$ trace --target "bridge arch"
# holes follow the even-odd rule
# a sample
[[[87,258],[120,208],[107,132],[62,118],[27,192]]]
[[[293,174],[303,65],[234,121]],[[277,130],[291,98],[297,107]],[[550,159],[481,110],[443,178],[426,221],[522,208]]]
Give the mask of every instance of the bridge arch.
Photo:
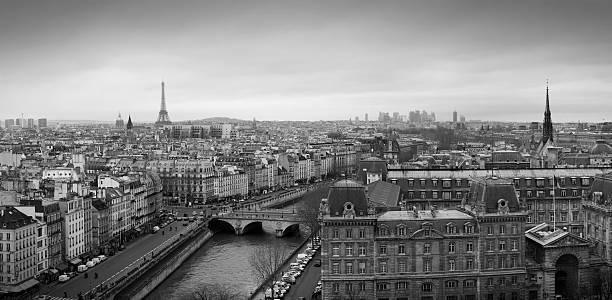
[[[208,228],[215,232],[222,232],[220,231],[226,232],[230,232],[235,233],[235,229],[234,225],[227,221],[215,218],[212,218],[208,223]]]
[[[256,231],[263,231],[263,226],[261,221],[255,221],[245,224],[241,231],[240,234],[245,234],[249,232]]]
[[[297,224],[292,224],[288,226],[284,229],[283,230],[281,236],[284,236],[292,234],[296,232],[299,232],[299,223],[295,223]]]

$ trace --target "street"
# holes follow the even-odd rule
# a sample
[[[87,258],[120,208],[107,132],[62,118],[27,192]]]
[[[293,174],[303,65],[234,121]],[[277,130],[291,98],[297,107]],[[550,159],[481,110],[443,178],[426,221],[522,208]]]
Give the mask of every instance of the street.
[[[318,267],[314,266],[316,261],[320,260],[320,251],[317,251],[312,260],[308,264],[305,269],[303,274],[299,276],[295,284],[291,288],[284,298],[287,299],[298,299],[298,297],[305,297],[305,299],[311,299],[313,291],[317,283],[321,277],[321,268],[319,265]]]
[[[40,294],[44,294],[61,297],[78,298],[78,292],[85,293],[123,269],[160,245],[181,233],[186,232],[188,227],[181,225],[188,222],[173,222],[156,233],[152,234],[147,234],[129,245],[123,250],[110,257],[100,264],[95,266],[87,271],[88,278],[83,277],[85,273],[80,273],[75,277],[66,282],[56,282],[50,285],[41,287]],[[95,279],[94,273],[98,273],[99,277]]]

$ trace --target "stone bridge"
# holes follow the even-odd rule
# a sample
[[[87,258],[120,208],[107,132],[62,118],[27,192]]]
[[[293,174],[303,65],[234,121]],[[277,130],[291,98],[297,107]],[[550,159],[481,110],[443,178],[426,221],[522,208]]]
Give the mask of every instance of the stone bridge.
[[[241,235],[255,229],[259,229],[267,232],[274,233],[277,237],[281,237],[291,232],[299,231],[300,218],[296,214],[290,211],[278,210],[246,211],[240,210],[223,215],[213,217],[208,224],[212,228],[217,226],[221,227],[229,225],[235,233],[237,235]]]

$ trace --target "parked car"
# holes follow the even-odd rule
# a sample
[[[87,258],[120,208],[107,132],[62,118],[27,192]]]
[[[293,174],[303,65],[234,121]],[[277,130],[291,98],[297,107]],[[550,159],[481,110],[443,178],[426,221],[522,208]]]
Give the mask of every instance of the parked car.
[[[93,260],[92,261],[88,261],[86,264],[86,267],[91,268],[95,266],[96,264]]]
[[[70,278],[70,276],[66,274],[61,274],[63,275],[60,275],[58,279],[60,283],[61,282],[65,282],[69,280]]]
[[[100,261],[104,261],[108,258],[104,255],[99,255],[98,258]]]
[[[93,264],[98,264],[102,261],[97,257],[96,257],[91,260],[95,263]]]
[[[154,233],[160,230],[160,227],[158,226],[154,226],[152,230],[153,230],[153,234]]]
[[[80,265],[77,267],[77,271],[80,273],[87,271],[88,268],[87,265]]]

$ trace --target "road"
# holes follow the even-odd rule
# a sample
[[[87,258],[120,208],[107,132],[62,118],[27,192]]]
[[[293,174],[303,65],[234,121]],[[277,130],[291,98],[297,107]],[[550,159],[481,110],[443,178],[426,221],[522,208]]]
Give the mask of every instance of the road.
[[[40,294],[45,294],[60,297],[78,298],[78,293],[88,291],[112,276],[140,258],[147,253],[153,250],[158,246],[176,236],[187,231],[187,227],[181,225],[188,222],[173,222],[158,232],[153,234],[147,234],[131,244],[127,245],[125,249],[110,257],[100,264],[92,268],[87,271],[88,279],[84,278],[84,272],[66,282],[53,284],[42,287]],[[94,279],[94,273],[98,273],[98,279]],[[173,229],[178,227],[178,230]]]
[[[315,255],[311,261],[307,265],[302,275],[298,277],[295,284],[291,288],[284,298],[287,299],[298,299],[298,297],[303,297],[306,299],[311,299],[312,294],[317,283],[321,277],[321,267],[314,266],[316,261],[320,259],[320,251],[317,251]]]

